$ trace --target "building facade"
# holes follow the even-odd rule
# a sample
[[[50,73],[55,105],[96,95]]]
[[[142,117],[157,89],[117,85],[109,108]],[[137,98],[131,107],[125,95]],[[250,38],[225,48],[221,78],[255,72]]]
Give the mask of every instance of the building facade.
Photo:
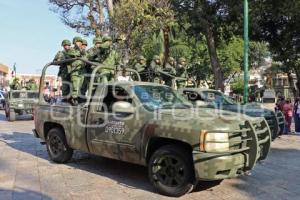
[[[9,67],[3,64],[0,64],[0,90],[3,90],[8,88],[9,86]]]

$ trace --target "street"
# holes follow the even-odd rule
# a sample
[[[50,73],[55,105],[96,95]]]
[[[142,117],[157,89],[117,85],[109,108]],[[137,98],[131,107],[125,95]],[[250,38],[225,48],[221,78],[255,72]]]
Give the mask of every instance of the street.
[[[0,111],[0,200],[8,200],[12,199],[16,200],[55,199],[102,199],[106,200],[111,199],[115,200],[122,199],[170,199],[156,193],[150,184],[147,177],[147,169],[144,167],[99,157],[93,156],[80,152],[76,152],[71,162],[67,164],[56,164],[50,161],[48,157],[45,145],[41,145],[39,139],[34,138],[31,130],[34,128],[33,122],[25,118],[14,122],[7,122],[3,111]],[[266,161],[257,165],[250,175],[230,180],[225,180],[218,185],[216,184],[201,182],[195,191],[179,199],[203,199],[207,200],[212,199],[257,199],[262,200],[299,199],[300,191],[300,136],[294,135],[290,135],[279,138],[273,142],[271,152]]]

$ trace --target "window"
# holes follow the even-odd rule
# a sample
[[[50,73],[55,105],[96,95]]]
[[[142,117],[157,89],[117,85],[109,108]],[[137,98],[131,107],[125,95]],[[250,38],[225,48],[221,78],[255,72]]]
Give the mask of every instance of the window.
[[[132,99],[128,93],[125,89],[119,86],[108,86],[107,89],[106,94],[103,100],[103,101],[100,112],[107,112],[111,113],[112,111],[113,104],[119,101],[123,101],[127,102],[132,103]]]
[[[184,91],[183,93],[184,95],[189,101],[194,102],[199,101],[199,100],[203,101],[203,99],[197,92],[193,91]]]

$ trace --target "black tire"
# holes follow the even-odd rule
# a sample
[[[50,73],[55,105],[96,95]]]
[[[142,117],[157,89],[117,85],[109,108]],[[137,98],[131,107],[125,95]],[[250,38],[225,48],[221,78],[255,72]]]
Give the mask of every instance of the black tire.
[[[67,143],[66,140],[64,133],[60,128],[53,128],[48,132],[46,140],[47,151],[49,156],[51,160],[57,163],[67,163],[72,157],[73,153],[73,149],[70,148]]]
[[[14,111],[10,110],[8,112],[8,121],[12,122],[16,120],[16,113]]]
[[[183,195],[192,191],[195,185],[194,176],[194,171],[191,153],[188,153],[185,149],[172,145],[167,145],[169,146],[164,146],[155,151],[151,157],[148,164],[148,172],[149,178],[151,182],[158,191],[161,194],[173,197],[178,197]]]

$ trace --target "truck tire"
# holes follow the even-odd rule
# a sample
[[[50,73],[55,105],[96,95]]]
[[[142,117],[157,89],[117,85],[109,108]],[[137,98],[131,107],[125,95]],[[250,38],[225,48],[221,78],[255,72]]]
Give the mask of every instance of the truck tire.
[[[13,110],[9,110],[8,113],[8,121],[12,122],[16,120],[16,114]]]
[[[176,146],[172,145],[167,145],[169,146],[164,146],[155,151],[151,157],[148,164],[148,172],[149,178],[151,182],[158,191],[161,194],[173,197],[178,197],[183,195],[192,191],[195,185],[194,176],[194,171],[192,159],[189,153],[185,150]]]
[[[73,149],[70,148],[67,143],[66,140],[64,133],[60,128],[53,128],[48,132],[46,140],[47,151],[49,156],[51,160],[57,163],[67,163],[72,157],[73,153]]]

